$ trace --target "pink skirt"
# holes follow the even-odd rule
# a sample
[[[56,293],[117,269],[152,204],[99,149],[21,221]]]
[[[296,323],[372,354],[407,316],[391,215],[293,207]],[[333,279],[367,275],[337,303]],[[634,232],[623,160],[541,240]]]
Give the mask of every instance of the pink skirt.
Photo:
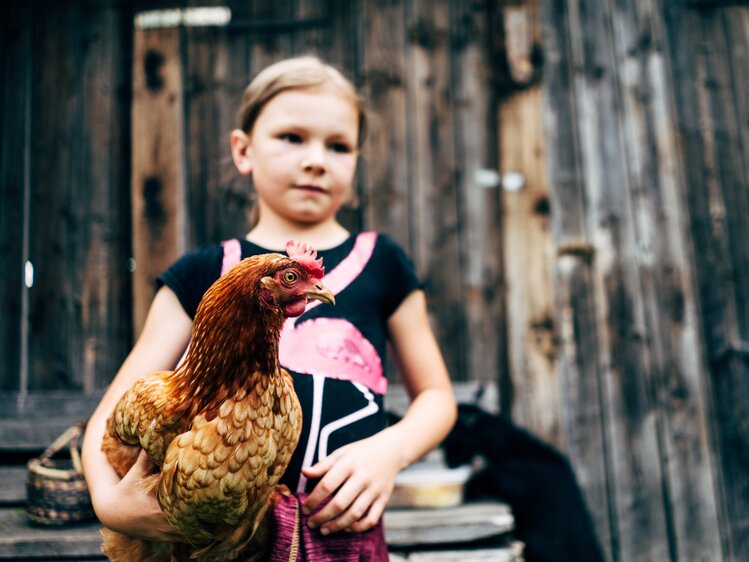
[[[389,558],[381,519],[374,528],[364,532],[340,532],[325,536],[320,533],[318,529],[310,529],[307,525],[308,517],[302,513],[301,504],[307,496],[301,495],[282,495],[272,513],[273,542],[268,562],[388,562]],[[241,556],[240,560],[255,560],[255,556]]]

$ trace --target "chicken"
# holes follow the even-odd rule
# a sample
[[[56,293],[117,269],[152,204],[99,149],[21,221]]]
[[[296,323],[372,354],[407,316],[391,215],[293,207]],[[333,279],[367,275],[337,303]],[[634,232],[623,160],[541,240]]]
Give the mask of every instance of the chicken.
[[[159,470],[143,484],[154,493],[168,521],[186,541],[173,546],[134,539],[105,528],[103,550],[114,561],[169,560],[196,560],[204,562],[230,560],[249,545],[253,552],[262,551],[264,534],[258,530],[281,488],[277,485],[300,438],[302,415],[291,377],[278,363],[279,336],[286,318],[302,315],[310,298],[334,305],[336,299],[321,283],[324,270],[314,251],[290,241],[286,248],[289,258],[276,253],[245,258],[215,282],[206,292],[196,312],[190,346],[183,363],[173,371],[157,372],[140,379],[123,395],[108,420],[102,448],[118,475],[123,476],[134,463],[142,447]]]

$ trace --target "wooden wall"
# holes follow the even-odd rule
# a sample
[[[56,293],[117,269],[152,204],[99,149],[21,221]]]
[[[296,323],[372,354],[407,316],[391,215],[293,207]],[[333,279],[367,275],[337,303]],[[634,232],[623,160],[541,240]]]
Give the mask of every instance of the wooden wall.
[[[41,0],[2,7],[0,146],[0,265],[6,273],[0,286],[0,387],[7,390],[96,389],[106,385],[129,349],[154,292],[153,277],[188,247],[246,233],[252,186],[233,171],[227,140],[247,78],[272,61],[298,53],[315,53],[341,67],[363,91],[369,108],[370,132],[358,175],[359,205],[342,212],[347,227],[386,230],[407,248],[427,286],[431,317],[454,380],[496,381],[503,411],[568,454],[585,492],[608,561],[749,560],[749,376],[749,255],[741,244],[749,236],[749,8],[746,1],[672,0],[329,0],[189,2],[231,6],[231,26],[133,31],[134,13],[180,2],[87,1],[58,4]],[[26,261],[34,265],[33,287],[25,288]]]
[[[88,390],[106,385],[129,349],[131,328],[130,276],[127,269],[130,243],[129,197],[127,188],[129,180],[130,16],[126,7],[107,1],[63,3],[42,1],[4,5],[2,18],[0,139],[2,150],[0,173],[0,268],[3,272],[0,294],[3,310],[0,325],[0,389],[39,389],[78,388]]]
[[[746,358],[749,274],[746,252],[739,247],[746,236],[747,187],[749,8],[720,2],[551,0],[539,3],[544,66],[541,81],[543,125],[551,212],[548,237],[541,241],[554,287],[553,319],[558,343],[554,372],[558,375],[562,441],[585,488],[604,546],[612,560],[743,560],[749,558],[749,446],[746,429],[749,382]]]

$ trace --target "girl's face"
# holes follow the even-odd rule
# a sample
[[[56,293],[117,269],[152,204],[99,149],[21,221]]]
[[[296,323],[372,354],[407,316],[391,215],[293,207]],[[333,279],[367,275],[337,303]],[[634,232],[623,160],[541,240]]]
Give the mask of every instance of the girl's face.
[[[252,174],[259,201],[261,214],[270,212],[285,220],[305,224],[318,223],[335,218],[336,213],[351,194],[358,153],[358,113],[353,103],[331,88],[288,90],[275,96],[263,107],[246,139],[245,158],[248,172]]]

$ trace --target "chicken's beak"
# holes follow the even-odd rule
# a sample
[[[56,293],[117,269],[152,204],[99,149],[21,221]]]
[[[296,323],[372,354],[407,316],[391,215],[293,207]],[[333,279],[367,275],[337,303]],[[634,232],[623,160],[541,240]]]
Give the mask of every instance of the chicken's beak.
[[[313,290],[307,292],[307,300],[318,300],[328,304],[335,305],[335,298],[333,294],[320,282],[318,282]]]

